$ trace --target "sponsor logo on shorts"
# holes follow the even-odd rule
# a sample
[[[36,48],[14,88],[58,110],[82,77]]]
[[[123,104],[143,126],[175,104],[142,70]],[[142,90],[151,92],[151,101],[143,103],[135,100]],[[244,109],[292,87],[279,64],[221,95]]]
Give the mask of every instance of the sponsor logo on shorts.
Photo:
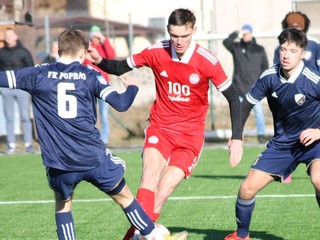
[[[152,144],[155,144],[159,142],[159,141],[158,137],[154,136],[152,136],[148,138],[148,142]]]
[[[263,154],[259,154],[255,160],[254,161],[252,165],[254,166],[258,163],[259,159],[262,155]]]

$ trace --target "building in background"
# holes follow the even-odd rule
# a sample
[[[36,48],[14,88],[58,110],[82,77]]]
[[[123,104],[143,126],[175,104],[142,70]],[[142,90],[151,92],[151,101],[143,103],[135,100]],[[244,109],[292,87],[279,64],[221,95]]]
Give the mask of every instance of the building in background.
[[[125,58],[131,53],[137,52],[156,41],[167,38],[166,29],[167,17],[173,9],[181,7],[193,10],[197,18],[197,32],[195,39],[202,45],[210,49],[219,59],[227,74],[231,75],[233,71],[232,59],[222,44],[222,40],[232,31],[239,28],[245,23],[253,25],[254,35],[260,44],[264,46],[270,63],[272,62],[274,49],[277,42],[276,38],[281,30],[281,22],[285,14],[292,10],[300,10],[308,15],[313,23],[308,34],[320,40],[320,17],[318,13],[320,8],[320,0],[227,0],[173,0],[147,0],[46,0],[0,0],[0,23],[8,21],[17,22],[27,20],[29,25],[34,27],[35,31],[33,36],[31,31],[26,31],[24,37],[28,38],[32,35],[34,39],[28,40],[25,44],[30,50],[34,49],[33,53],[38,62],[50,51],[50,42],[55,39],[62,29],[69,27],[79,28],[84,31],[89,31],[90,26],[94,24],[99,25],[110,39],[117,52],[117,58]],[[135,73],[142,79],[142,90],[134,104],[139,105],[152,102],[154,95],[150,89],[154,87],[152,81],[147,81],[153,77],[152,72],[141,69]],[[210,103],[212,108],[208,122],[214,122],[214,111],[220,112],[220,109],[213,110],[214,105],[221,105],[222,98],[214,90],[210,93],[215,102]],[[225,128],[230,128],[222,123],[218,127]],[[117,87],[119,81],[114,81],[113,85]],[[3,115],[0,109],[0,120]]]

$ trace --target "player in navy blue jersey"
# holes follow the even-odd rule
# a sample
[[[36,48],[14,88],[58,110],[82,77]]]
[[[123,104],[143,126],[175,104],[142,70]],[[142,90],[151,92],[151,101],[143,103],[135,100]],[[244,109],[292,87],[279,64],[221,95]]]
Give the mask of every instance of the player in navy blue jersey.
[[[257,158],[253,163],[247,176],[240,187],[236,204],[237,231],[225,237],[225,240],[234,240],[249,239],[249,228],[255,204],[255,198],[256,194],[274,180],[280,182],[292,173],[300,163],[304,163],[308,174],[315,189],[316,199],[320,208],[320,129],[319,131],[320,123],[320,74],[314,69],[305,64],[303,60],[308,41],[304,32],[293,28],[282,31],[278,38],[280,46],[280,63],[265,71],[259,78],[242,103],[243,117],[243,122],[245,123],[254,104],[267,97],[269,107],[273,115],[274,127],[274,134],[267,147]]]
[[[295,12],[293,11],[288,13],[287,13],[281,23],[282,27],[283,30],[289,28],[294,28],[302,31],[306,33],[307,34],[311,25],[311,21],[307,15],[299,11]],[[319,41],[316,39],[312,37],[307,35],[308,41],[308,43],[305,49],[306,54],[305,52],[304,59],[305,63],[309,64],[309,66],[314,68],[320,71],[320,48]],[[274,64],[276,64],[280,63],[279,52],[280,52],[280,48],[281,47],[277,46],[274,52]],[[290,183],[291,181],[291,175],[290,175],[282,182],[286,183]]]
[[[49,185],[54,192],[56,205],[55,212],[58,239],[76,240],[74,224],[71,209],[73,192],[79,182],[84,181],[89,182],[108,195],[121,207],[131,224],[138,228],[145,239],[164,239],[160,228],[155,228],[155,225],[143,210],[129,189],[124,179],[125,165],[123,160],[111,154],[100,139],[99,130],[95,127],[96,121],[96,98],[102,99],[118,111],[125,111],[131,106],[138,91],[139,80],[132,77],[122,79],[127,91],[119,94],[106,82],[98,71],[82,66],[89,45],[85,34],[79,30],[67,29],[60,34],[58,42],[60,59],[55,63],[45,64],[18,70],[0,72],[0,87],[23,90],[31,94],[34,113],[44,165],[46,168]]]

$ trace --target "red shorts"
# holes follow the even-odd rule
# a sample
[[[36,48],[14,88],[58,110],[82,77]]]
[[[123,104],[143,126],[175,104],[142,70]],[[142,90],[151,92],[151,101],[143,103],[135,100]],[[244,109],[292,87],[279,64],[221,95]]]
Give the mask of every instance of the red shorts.
[[[145,132],[145,137],[144,148],[156,148],[162,155],[166,160],[168,166],[174,166],[180,168],[185,174],[187,179],[189,177],[196,165],[198,161],[203,147],[204,139],[204,134],[194,135],[187,135],[172,131],[161,128],[156,127],[149,125]]]

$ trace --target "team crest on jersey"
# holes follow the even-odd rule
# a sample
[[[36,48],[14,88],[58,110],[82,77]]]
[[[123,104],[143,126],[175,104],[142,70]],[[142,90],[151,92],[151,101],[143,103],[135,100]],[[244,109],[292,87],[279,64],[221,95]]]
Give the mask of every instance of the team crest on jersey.
[[[310,51],[306,51],[305,54],[304,58],[307,60],[310,60],[312,55],[312,52]]]
[[[104,85],[107,85],[107,82],[104,77],[100,75],[101,76],[97,76],[99,82]]]
[[[199,82],[200,78],[198,74],[194,73],[195,74],[191,74],[189,78],[190,83],[193,84],[197,84]]]
[[[294,95],[296,103],[300,106],[305,102],[306,96],[302,94],[295,94],[295,97]]]
[[[155,144],[159,142],[159,141],[158,137],[154,136],[152,136],[148,138],[148,142],[152,144]]]

